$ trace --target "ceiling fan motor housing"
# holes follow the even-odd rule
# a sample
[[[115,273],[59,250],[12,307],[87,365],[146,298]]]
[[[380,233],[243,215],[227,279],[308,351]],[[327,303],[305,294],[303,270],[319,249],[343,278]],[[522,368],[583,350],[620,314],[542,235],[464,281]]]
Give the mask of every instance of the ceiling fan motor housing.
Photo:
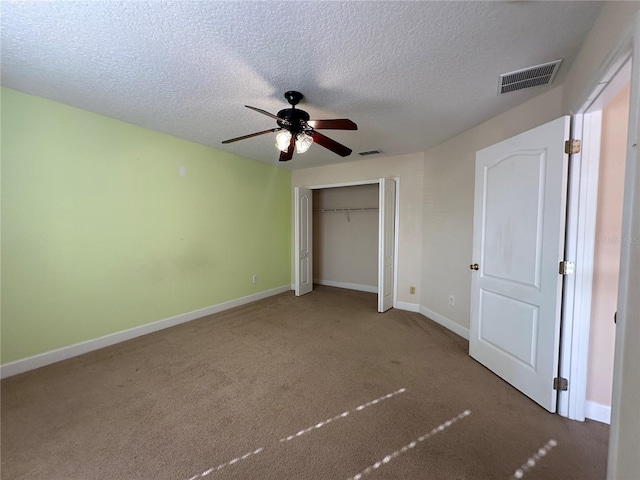
[[[289,130],[293,133],[299,133],[305,130],[304,126],[305,126],[307,121],[311,118],[307,112],[293,108],[280,110],[277,115],[277,116],[287,121],[288,123],[277,120],[278,125],[281,127]]]

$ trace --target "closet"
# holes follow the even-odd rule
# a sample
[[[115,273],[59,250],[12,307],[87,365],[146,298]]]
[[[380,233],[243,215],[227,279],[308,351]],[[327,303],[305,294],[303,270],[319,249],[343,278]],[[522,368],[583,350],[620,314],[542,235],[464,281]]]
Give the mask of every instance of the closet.
[[[378,183],[352,186],[317,189],[313,191],[313,263],[314,283],[376,293],[378,289],[379,189]]]

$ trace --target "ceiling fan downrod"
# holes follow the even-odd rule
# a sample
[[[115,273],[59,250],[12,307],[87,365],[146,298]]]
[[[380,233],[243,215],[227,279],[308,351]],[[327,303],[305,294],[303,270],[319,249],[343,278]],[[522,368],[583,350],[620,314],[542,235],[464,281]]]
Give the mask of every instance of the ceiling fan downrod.
[[[303,97],[302,93],[295,91],[287,91],[284,96],[292,107],[278,111],[277,116],[287,121],[286,122],[278,121],[279,126],[288,130],[293,134],[301,133],[305,130],[306,122],[309,121],[310,117],[308,113],[302,110],[296,109],[295,107]]]

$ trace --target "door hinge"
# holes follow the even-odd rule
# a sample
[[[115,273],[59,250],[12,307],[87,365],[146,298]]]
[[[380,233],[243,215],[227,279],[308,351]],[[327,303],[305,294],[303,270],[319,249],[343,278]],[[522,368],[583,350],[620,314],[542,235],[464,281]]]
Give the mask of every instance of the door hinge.
[[[575,271],[575,263],[570,261],[563,261],[559,262],[559,274],[562,275],[573,275]]]
[[[553,389],[556,390],[563,391],[567,391],[568,389],[568,381],[566,378],[560,377],[555,377],[553,380]]]
[[[575,154],[580,153],[581,149],[581,141],[577,139],[570,139],[565,142],[565,153],[568,154]]]

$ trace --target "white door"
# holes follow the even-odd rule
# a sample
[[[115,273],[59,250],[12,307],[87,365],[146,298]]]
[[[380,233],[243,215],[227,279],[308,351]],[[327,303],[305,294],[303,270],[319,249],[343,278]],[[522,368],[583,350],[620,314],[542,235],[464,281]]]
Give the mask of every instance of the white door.
[[[296,231],[295,238],[295,295],[300,296],[308,293],[313,290],[312,251],[312,190],[296,186],[295,191],[296,200],[295,205],[295,227]]]
[[[394,281],[395,239],[396,182],[392,179],[383,179],[380,180],[379,191],[379,240],[378,247],[379,251],[378,266],[378,312],[384,312],[393,307]]]
[[[559,262],[563,260],[567,183],[568,157],[564,152],[564,143],[569,137],[570,117],[566,116],[477,152],[476,164],[470,336],[469,352],[472,357],[551,412],[555,412],[557,395],[553,388],[553,380],[558,371],[562,277],[559,273]]]

